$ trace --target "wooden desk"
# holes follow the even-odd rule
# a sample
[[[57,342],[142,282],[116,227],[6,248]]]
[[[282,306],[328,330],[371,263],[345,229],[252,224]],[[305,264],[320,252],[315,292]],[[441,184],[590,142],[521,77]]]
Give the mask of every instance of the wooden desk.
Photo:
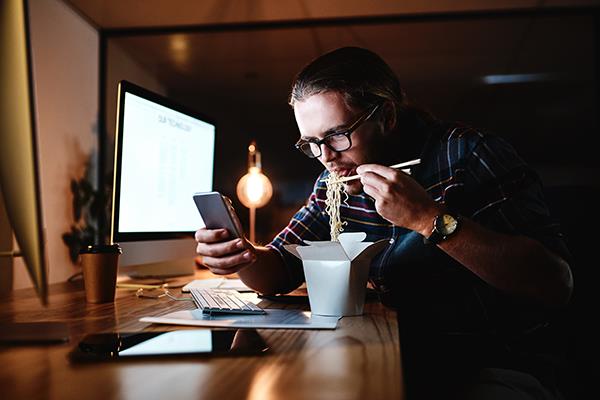
[[[203,359],[190,358],[180,361],[154,361],[140,360],[82,365],[70,364],[66,356],[85,334],[98,332],[189,329],[185,327],[140,323],[139,318],[193,307],[193,303],[173,301],[167,298],[155,299],[136,298],[133,291],[118,289],[115,304],[86,304],[82,283],[51,284],[48,308],[43,309],[32,290],[18,290],[8,299],[0,299],[0,322],[66,321],[72,334],[69,343],[58,345],[0,347],[0,388],[3,399],[160,399],[164,400],[193,398],[202,399],[403,399],[398,331],[395,313],[376,302],[366,303],[364,316],[343,318],[335,331],[285,330],[258,330],[272,349],[265,356]],[[200,272],[201,277],[210,277],[208,272]]]

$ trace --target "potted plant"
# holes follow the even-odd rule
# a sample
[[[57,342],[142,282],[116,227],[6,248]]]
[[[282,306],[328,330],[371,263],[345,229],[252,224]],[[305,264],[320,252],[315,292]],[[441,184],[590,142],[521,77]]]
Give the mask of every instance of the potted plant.
[[[63,242],[68,246],[71,261],[76,265],[78,258],[80,249],[85,246],[96,244],[105,243],[107,236],[105,220],[108,213],[110,187],[97,188],[91,183],[90,162],[87,162],[83,177],[71,179],[70,188],[73,196],[72,198],[73,220],[69,231],[62,235]],[[104,182],[110,182],[109,178]]]

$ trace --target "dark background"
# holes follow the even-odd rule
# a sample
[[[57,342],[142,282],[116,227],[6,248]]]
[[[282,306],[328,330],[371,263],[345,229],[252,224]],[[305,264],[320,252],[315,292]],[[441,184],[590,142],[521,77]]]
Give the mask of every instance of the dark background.
[[[257,240],[266,244],[288,221],[305,200],[321,168],[318,161],[307,159],[292,147],[299,135],[287,98],[294,75],[309,61],[329,50],[348,45],[367,47],[381,55],[393,67],[410,98],[442,119],[457,120],[506,138],[542,177],[552,213],[560,221],[573,257],[569,260],[576,288],[568,311],[557,327],[567,337],[575,391],[584,399],[599,397],[587,394],[595,380],[599,334],[594,322],[598,302],[595,212],[600,191],[596,153],[599,108],[600,0],[433,0],[425,2],[396,2],[384,0],[144,0],[64,0],[99,30],[100,38],[100,110],[99,181],[111,182],[116,81],[125,78],[143,86],[144,77],[117,76],[124,58],[114,57],[116,49],[152,77],[170,98],[211,117],[217,124],[215,188],[232,198],[247,230],[248,212],[235,197],[235,186],[246,171],[246,150],[250,140],[256,140],[262,153],[263,167],[273,184],[274,195],[270,203],[257,211]],[[509,79],[502,84],[490,84],[486,77],[499,75],[508,78],[520,75],[526,80]]]
[[[597,186],[595,137],[598,133],[598,36],[598,10],[591,8],[569,9],[332,19],[174,28],[108,29],[103,32],[105,41],[118,46],[156,77],[171,98],[214,119],[217,125],[215,188],[235,200],[238,212],[246,228],[248,212],[235,197],[235,184],[246,173],[247,145],[255,138],[262,153],[263,170],[273,183],[274,195],[270,203],[257,211],[257,241],[265,243],[285,225],[295,210],[302,205],[321,169],[318,161],[307,159],[293,148],[298,132],[287,98],[293,76],[311,59],[331,49],[349,45],[366,47],[380,54],[394,69],[410,98],[442,119],[459,120],[507,139],[540,174],[547,186],[579,184]],[[485,76],[526,74],[530,81],[489,84],[485,82]],[[107,151],[105,169],[112,165],[112,151]],[[107,137],[107,148],[112,149],[112,141]],[[105,68],[112,60],[105,57]]]

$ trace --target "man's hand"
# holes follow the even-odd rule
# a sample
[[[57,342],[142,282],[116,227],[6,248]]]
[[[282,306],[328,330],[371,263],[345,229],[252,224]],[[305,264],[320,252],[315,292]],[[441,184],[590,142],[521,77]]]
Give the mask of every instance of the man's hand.
[[[430,234],[432,227],[432,222],[436,215],[441,213],[441,206],[433,200],[422,186],[404,172],[384,166],[375,164],[365,164],[358,167],[356,171],[360,176],[364,192],[375,200],[375,207],[380,215],[397,226],[404,227],[420,233],[426,237]]]
[[[225,275],[235,273],[247,267],[256,261],[256,251],[253,245],[244,238],[238,238],[231,240],[229,232],[225,229],[219,229],[213,230],[202,228],[195,232],[195,238],[198,243],[196,251],[203,259],[203,264],[212,272],[219,275]]]

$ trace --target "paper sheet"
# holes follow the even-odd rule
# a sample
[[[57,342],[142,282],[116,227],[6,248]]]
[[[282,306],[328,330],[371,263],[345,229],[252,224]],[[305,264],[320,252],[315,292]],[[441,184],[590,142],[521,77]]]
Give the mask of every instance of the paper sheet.
[[[179,311],[156,317],[144,317],[139,320],[142,322],[147,322],[163,324],[188,325],[195,326],[239,328],[261,328],[284,329],[336,329],[339,317],[319,316],[312,316],[310,312],[298,310],[266,309],[267,314],[263,315],[236,315],[232,314],[210,315],[205,314],[200,310],[189,310]]]
[[[253,290],[247,286],[239,279],[214,278],[216,279],[200,279],[194,280],[184,286],[182,289],[183,292],[189,292],[190,288],[213,289],[217,288],[220,289],[224,289],[235,290],[239,292],[248,292]]]

